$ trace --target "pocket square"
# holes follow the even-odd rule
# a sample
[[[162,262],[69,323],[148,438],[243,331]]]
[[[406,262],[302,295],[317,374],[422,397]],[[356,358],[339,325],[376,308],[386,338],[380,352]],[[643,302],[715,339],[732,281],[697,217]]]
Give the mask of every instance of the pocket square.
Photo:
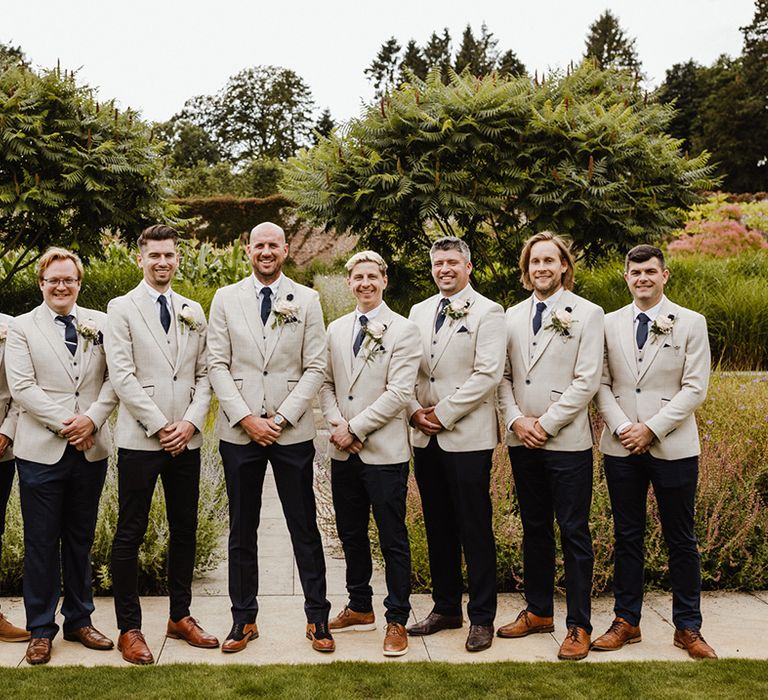
[[[457,333],[470,333],[469,329],[465,326],[461,326],[458,330]]]

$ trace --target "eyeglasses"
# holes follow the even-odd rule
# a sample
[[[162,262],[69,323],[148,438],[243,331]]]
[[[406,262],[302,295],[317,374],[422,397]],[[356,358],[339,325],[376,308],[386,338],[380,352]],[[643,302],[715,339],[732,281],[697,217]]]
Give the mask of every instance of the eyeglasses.
[[[55,288],[62,284],[67,287],[74,287],[78,285],[80,281],[78,278],[43,278],[43,281],[50,286]]]

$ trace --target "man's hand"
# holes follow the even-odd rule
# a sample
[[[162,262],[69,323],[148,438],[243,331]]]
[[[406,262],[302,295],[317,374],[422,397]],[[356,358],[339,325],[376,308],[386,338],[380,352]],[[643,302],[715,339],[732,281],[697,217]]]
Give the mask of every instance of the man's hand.
[[[12,440],[7,436],[3,434],[0,434],[0,458],[2,458],[8,448],[12,444]]]
[[[243,428],[250,439],[258,444],[262,446],[268,446],[272,444],[279,438],[281,431],[279,427],[275,425],[272,419],[258,417],[253,415],[249,415],[242,419],[239,424]]]
[[[96,430],[96,426],[90,418],[84,415],[75,415],[63,421],[64,428],[59,433],[67,439],[70,444],[76,447],[82,443],[87,438],[93,435]]]
[[[363,444],[358,438],[354,438],[350,446],[345,450],[351,454],[358,454],[363,448]]]
[[[87,437],[81,442],[75,445],[76,449],[82,452],[84,452],[92,448],[95,443],[95,437],[92,435]]]
[[[541,426],[537,417],[523,416],[514,421],[512,425],[512,430],[525,447],[530,449],[534,449],[543,447],[549,437]]]
[[[623,431],[619,436],[622,446],[632,454],[643,454],[648,450],[655,436],[653,432],[642,422],[634,423]]]
[[[170,453],[173,457],[177,456],[183,452],[196,431],[194,424],[185,420],[181,420],[170,424],[161,429],[158,434],[161,446],[166,451]]]
[[[433,436],[440,432],[443,428],[439,421],[434,414],[434,405],[428,407],[420,408],[412,414],[410,421],[411,425],[427,436]]]
[[[330,425],[334,428],[330,436],[331,443],[341,450],[348,451],[355,440],[355,438],[349,431],[349,426],[346,420],[340,419],[342,420],[334,420],[330,421]]]

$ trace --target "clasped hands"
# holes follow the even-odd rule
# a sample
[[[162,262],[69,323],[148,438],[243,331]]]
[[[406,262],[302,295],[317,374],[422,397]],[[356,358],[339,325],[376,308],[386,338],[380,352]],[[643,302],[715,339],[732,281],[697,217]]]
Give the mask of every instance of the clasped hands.
[[[632,454],[637,455],[647,452],[654,438],[654,434],[644,423],[638,422],[631,425],[619,434],[618,437],[623,447]]]
[[[342,419],[338,420],[331,420],[330,424],[333,428],[330,437],[330,442],[339,449],[353,454],[357,454],[363,449],[363,443],[349,431],[349,423],[345,420]]]
[[[95,443],[94,433],[96,432],[96,427],[92,420],[87,416],[78,414],[70,417],[63,421],[63,427],[59,432],[61,436],[68,440],[68,442],[78,450],[83,452],[92,448]]]
[[[276,442],[282,432],[282,426],[278,426],[274,421],[274,416],[266,417],[258,417],[252,414],[242,419],[239,424],[243,429],[251,440],[264,447],[268,446]]]
[[[412,414],[410,419],[411,425],[426,435],[431,437],[444,429],[444,427],[438,418],[435,413],[435,406],[420,407]]]
[[[159,430],[158,435],[160,441],[161,447],[175,457],[183,452],[196,431],[196,427],[189,421],[185,420],[181,420],[169,424]]]
[[[549,436],[542,427],[538,418],[530,416],[521,416],[512,423],[512,430],[525,448],[534,449],[543,447]]]

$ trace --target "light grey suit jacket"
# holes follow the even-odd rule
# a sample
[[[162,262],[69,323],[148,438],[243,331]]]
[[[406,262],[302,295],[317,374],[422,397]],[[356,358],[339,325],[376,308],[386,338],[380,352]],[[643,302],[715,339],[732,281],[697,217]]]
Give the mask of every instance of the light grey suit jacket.
[[[656,437],[650,447],[650,453],[657,458],[669,460],[691,457],[700,454],[699,438],[694,412],[705,400],[709,381],[711,360],[706,321],[701,314],[672,303],[665,297],[657,318],[674,317],[671,334],[655,337],[650,333],[645,347],[642,368],[638,372],[635,351],[634,317],[631,304],[607,315],[605,329],[605,358],[601,385],[596,398],[597,407],[605,421],[600,443],[600,450],[611,457],[628,455],[614,432],[625,422],[644,422]]]
[[[260,319],[260,303],[251,277],[216,291],[211,307],[208,336],[209,356],[209,378],[220,405],[216,429],[220,439],[237,444],[247,444],[251,440],[238,424],[247,415],[261,416],[263,410],[271,416],[279,412],[290,424],[283,429],[277,443],[284,445],[313,440],[316,432],[311,405],[324,380],[325,360],[325,333],[318,293],[283,276],[272,309],[282,302],[289,302],[298,308],[298,322],[273,325],[276,316],[272,313],[264,326]]]
[[[446,319],[439,333],[433,339],[436,313],[442,295],[437,294],[415,305],[411,310],[409,318],[419,328],[423,351],[416,386],[416,399],[409,408],[409,418],[418,408],[436,405],[435,414],[445,429],[436,435],[439,447],[450,452],[459,452],[492,449],[498,444],[498,426],[494,394],[504,371],[504,335],[503,310],[500,305],[483,296],[468,285],[458,296],[470,303],[467,315],[458,320]],[[430,438],[416,429],[411,429],[413,447],[427,447]]]
[[[15,438],[16,426],[18,418],[18,407],[12,400],[7,380],[5,368],[5,341],[0,339],[0,434],[4,435],[13,441]],[[6,333],[10,322],[12,321],[12,317],[8,315],[0,313],[0,328],[4,328]],[[0,459],[0,462],[5,462],[13,459],[13,445],[9,445],[4,454]]]
[[[359,456],[365,464],[395,464],[409,461],[411,454],[408,433],[408,418],[406,409],[414,397],[414,387],[422,353],[419,333],[415,325],[390,309],[384,304],[374,320],[387,326],[380,344],[367,339],[355,358],[352,351],[355,311],[334,321],[329,325],[327,335],[327,364],[324,384],[321,389],[319,399],[326,421],[346,419],[352,431],[364,444]],[[339,450],[329,443],[329,454],[333,459],[346,461],[349,456],[348,452]]]
[[[68,444],[67,440],[60,435],[64,420],[78,414],[89,416],[96,427],[95,445],[84,453],[88,461],[105,460],[112,448],[110,432],[106,421],[117,403],[117,398],[109,380],[103,343],[86,341],[83,337],[78,337],[78,353],[74,359],[70,354],[45,303],[11,322],[6,343],[6,369],[11,393],[20,410],[14,446],[15,457],[44,464],[53,464],[60,460]],[[91,323],[102,333],[106,325],[106,314],[79,306],[78,324]]]
[[[522,445],[514,433],[508,429],[513,420],[521,416],[537,417],[542,428],[551,436],[542,449],[568,451],[579,451],[591,448],[593,440],[587,406],[599,388],[602,366],[604,325],[604,314],[601,308],[565,289],[551,312],[570,309],[573,321],[566,337],[552,328],[548,328],[551,315],[535,338],[536,346],[530,345],[532,332],[531,297],[506,310],[507,359],[504,377],[499,387],[498,396],[507,431],[507,444],[513,447]]]
[[[210,404],[211,392],[207,374],[206,326],[204,312],[198,303],[175,292],[172,296],[174,322],[170,332],[175,334],[176,353],[172,356],[167,336],[160,322],[156,303],[141,284],[126,295],[113,299],[108,306],[105,346],[111,382],[120,400],[115,437],[117,447],[138,450],[162,450],[157,432],[166,425],[181,420],[190,421],[198,430],[187,445],[192,450],[202,445],[202,433]],[[193,330],[179,320],[178,315],[184,308],[192,312],[197,328]]]

